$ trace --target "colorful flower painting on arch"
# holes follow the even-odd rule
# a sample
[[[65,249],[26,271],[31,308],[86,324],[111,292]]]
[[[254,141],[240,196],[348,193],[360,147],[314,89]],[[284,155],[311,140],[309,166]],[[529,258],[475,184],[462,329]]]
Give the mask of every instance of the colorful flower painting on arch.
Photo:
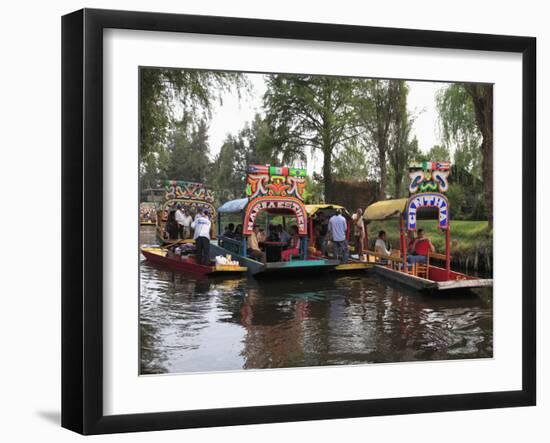
[[[169,180],[165,182],[165,200],[178,199],[185,199],[207,201],[205,202],[214,203],[214,195],[212,190],[201,183],[178,180]]]
[[[246,193],[250,201],[258,197],[267,196],[295,197],[303,201],[303,194],[306,184],[306,170],[298,168],[280,167],[265,165],[249,165],[248,170]]]
[[[425,162],[413,163],[409,168],[409,177],[411,180],[409,187],[409,193],[414,194],[420,192],[438,192],[445,193],[448,189],[448,177],[450,173],[450,162],[446,161],[440,161],[436,162],[432,161],[423,161]]]

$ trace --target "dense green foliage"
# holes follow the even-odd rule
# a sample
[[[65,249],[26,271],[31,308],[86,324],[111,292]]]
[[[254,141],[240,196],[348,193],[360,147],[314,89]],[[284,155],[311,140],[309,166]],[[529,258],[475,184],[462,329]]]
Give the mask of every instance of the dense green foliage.
[[[492,106],[492,85],[455,83],[441,90],[436,98],[437,106],[440,118],[440,125],[443,141],[454,149],[452,176],[455,187],[455,196],[461,194],[465,197],[461,204],[453,206],[459,209],[458,215],[474,219],[488,219],[492,228],[492,189],[493,185],[492,174]],[[457,191],[456,186],[461,188]]]
[[[278,146],[283,155],[283,160],[306,162],[306,149],[317,150],[323,155],[323,170],[324,195],[328,202],[332,199],[332,180],[333,168],[332,163],[339,150],[343,149],[346,142],[354,139],[358,133],[357,113],[354,107],[354,83],[352,79],[326,76],[296,75],[279,74],[267,77],[267,91],[264,99],[268,123]]]
[[[321,171],[309,178],[305,194],[307,202],[338,202],[337,182],[374,182],[370,192],[379,199],[396,198],[408,195],[408,166],[413,161],[450,160],[452,164],[450,188],[448,194],[455,220],[492,219],[492,206],[488,208],[488,179],[492,183],[492,172],[486,156],[492,152],[492,131],[487,128],[492,116],[492,91],[487,85],[449,84],[440,90],[436,98],[442,143],[425,150],[412,135],[415,118],[407,109],[409,86],[404,80],[381,80],[309,75],[276,74],[264,76],[266,88],[262,111],[236,133],[227,135],[221,146],[211,146],[208,137],[211,108],[228,92],[239,94],[249,91],[250,83],[246,74],[205,71],[166,69],[141,69],[140,89],[140,183],[143,188],[155,187],[160,179],[173,178],[204,182],[214,188],[218,203],[244,195],[247,164],[283,164],[304,167],[313,159],[322,163]]]

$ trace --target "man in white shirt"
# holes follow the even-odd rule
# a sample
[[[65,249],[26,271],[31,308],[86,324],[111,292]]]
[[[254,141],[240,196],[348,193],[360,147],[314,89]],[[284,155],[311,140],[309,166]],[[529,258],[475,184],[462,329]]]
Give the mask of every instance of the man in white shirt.
[[[387,249],[386,242],[386,235],[385,231],[381,230],[382,231],[379,231],[378,237],[375,243],[375,247],[374,249],[375,253],[384,255],[389,256],[391,256],[391,250]],[[382,260],[383,263],[386,260]]]
[[[191,237],[191,225],[193,221],[193,219],[188,210],[189,209],[185,209],[180,224],[181,222],[183,233],[183,239],[187,239]]]
[[[346,235],[347,231],[347,223],[345,219],[342,215],[339,209],[336,214],[329,219],[328,228],[329,233],[331,236],[333,244],[334,254],[336,258],[341,257],[341,263],[348,263],[348,248]]]
[[[199,263],[205,265],[210,265],[210,252],[209,254],[211,224],[209,217],[208,211],[205,210],[203,213],[199,213],[191,224],[191,226],[194,230],[194,238],[197,250],[197,258]]]
[[[184,212],[182,208],[181,204],[178,203],[176,206],[176,211],[175,215],[176,221],[178,225],[178,238],[185,238],[184,235],[183,224]]]

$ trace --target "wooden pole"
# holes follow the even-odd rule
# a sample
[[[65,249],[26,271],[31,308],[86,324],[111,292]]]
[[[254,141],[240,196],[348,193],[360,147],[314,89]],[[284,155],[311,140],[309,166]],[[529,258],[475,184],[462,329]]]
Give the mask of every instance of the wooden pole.
[[[408,273],[407,258],[406,243],[404,229],[404,220],[403,216],[400,216],[400,232],[401,252],[401,257],[403,260],[403,272]]]
[[[450,247],[450,224],[449,224],[446,230],[445,236],[446,250],[446,279],[449,280],[450,278],[450,264],[451,260]]]
[[[365,231],[364,245],[363,246],[364,250],[368,250],[369,248],[368,228],[368,223],[370,223],[363,218],[364,227]]]

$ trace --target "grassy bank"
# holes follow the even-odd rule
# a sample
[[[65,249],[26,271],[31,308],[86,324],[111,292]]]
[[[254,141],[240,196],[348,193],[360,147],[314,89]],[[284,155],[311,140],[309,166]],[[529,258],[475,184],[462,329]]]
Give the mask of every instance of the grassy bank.
[[[488,233],[487,221],[469,221],[453,220],[451,224],[451,251],[453,264],[466,271],[471,270],[492,273],[492,234]],[[368,226],[369,243],[370,248],[378,235],[379,230],[385,230],[389,241],[394,249],[399,247],[399,232],[397,220],[391,219],[383,222],[371,222]],[[426,236],[432,240],[437,252],[443,253],[445,249],[445,240],[444,233],[437,228],[437,220],[418,220],[418,227],[424,229]]]

